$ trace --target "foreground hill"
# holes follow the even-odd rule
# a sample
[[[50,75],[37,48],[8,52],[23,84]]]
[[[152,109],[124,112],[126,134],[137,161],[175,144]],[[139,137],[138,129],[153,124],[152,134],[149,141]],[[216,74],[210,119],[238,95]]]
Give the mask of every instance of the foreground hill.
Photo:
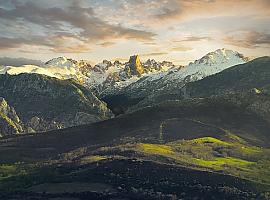
[[[269,136],[270,123],[247,106],[245,99],[251,99],[250,102],[269,101],[269,96],[255,93],[243,93],[240,97],[234,95],[221,97],[213,97],[180,101],[172,101],[139,110],[135,112],[97,123],[40,134],[8,137],[0,140],[1,173],[0,188],[2,198],[25,199],[37,198],[44,199],[51,199],[56,198],[65,199],[69,198],[82,199],[86,198],[97,199],[123,198],[128,199],[169,199],[178,198],[191,199],[195,198],[218,199],[267,199],[270,181],[269,168],[270,149]]]
[[[46,130],[62,128],[82,124],[94,122],[110,118],[112,114],[104,102],[100,101],[93,93],[76,82],[72,80],[61,80],[43,75],[35,74],[30,74],[10,75],[6,74],[4,75],[0,75],[0,96],[5,98],[9,103],[13,107],[24,124],[36,131],[46,131]]]
[[[201,99],[191,99],[183,101],[170,101],[146,108],[108,120],[88,125],[80,126],[56,131],[52,131],[45,134],[26,135],[19,137],[13,137],[2,140],[4,146],[11,144],[14,145],[13,140],[19,148],[35,148],[48,153],[43,153],[46,157],[58,154],[84,145],[105,144],[110,143],[122,137],[134,137],[141,140],[144,140],[168,142],[183,139],[191,139],[210,136],[221,139],[225,133],[231,133],[239,136],[255,145],[270,147],[269,138],[269,126],[268,115],[261,115],[253,110],[252,104],[256,104],[261,101],[270,102],[270,97],[268,96],[249,93],[240,95],[233,95],[221,97],[212,97]],[[37,154],[33,151],[30,151],[35,158],[41,158],[41,154]],[[160,139],[161,129],[162,124],[162,137]],[[248,105],[246,99],[251,99]],[[16,159],[16,157],[11,156],[10,159]],[[7,153],[12,150],[6,149]],[[9,157],[9,152],[5,155]],[[30,159],[30,155],[25,159]]]

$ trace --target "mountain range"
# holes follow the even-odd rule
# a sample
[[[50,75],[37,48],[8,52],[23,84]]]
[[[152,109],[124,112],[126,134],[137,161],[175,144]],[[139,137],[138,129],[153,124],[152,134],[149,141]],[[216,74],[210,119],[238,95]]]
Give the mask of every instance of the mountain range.
[[[177,66],[170,62],[165,61],[159,62],[150,59],[145,62],[141,62],[138,55],[131,56],[128,62],[122,63],[118,61],[112,62],[105,60],[101,63],[94,66],[83,60],[78,61],[62,57],[55,58],[39,66],[34,65],[12,66],[2,66],[0,72],[2,75],[0,81],[0,85],[3,89],[0,96],[6,99],[18,113],[25,127],[23,132],[39,132],[68,127],[110,118],[114,115],[118,115],[155,104],[165,100],[182,99],[191,97],[190,92],[187,88],[193,82],[197,83],[200,80],[229,68],[235,65],[247,63],[250,60],[237,52],[225,49],[218,49],[185,66]],[[73,87],[75,98],[84,105],[92,104],[91,109],[85,108],[78,103],[73,104],[74,109],[66,108],[64,102],[71,102],[69,95],[65,94],[65,91],[69,91]],[[85,94],[92,96],[91,99],[85,98]],[[100,111],[88,111],[95,110],[95,103]],[[63,94],[59,91],[63,88]],[[16,85],[21,84],[21,88]],[[50,109],[50,113],[45,112]],[[77,110],[71,112],[68,110]]]
[[[94,66],[83,60],[77,61],[63,57],[55,58],[41,65],[5,66],[0,67],[0,151],[0,199],[167,199],[269,199],[270,189],[270,176],[269,172],[270,162],[270,57],[260,57],[252,60],[235,51],[224,49],[218,49],[185,66],[179,66],[167,61],[159,62],[150,59],[145,62],[141,61],[138,55],[131,56],[127,63],[105,61]]]

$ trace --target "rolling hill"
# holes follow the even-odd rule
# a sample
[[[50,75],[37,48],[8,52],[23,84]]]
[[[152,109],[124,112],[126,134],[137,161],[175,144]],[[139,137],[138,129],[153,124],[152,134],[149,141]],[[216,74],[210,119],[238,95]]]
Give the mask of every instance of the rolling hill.
[[[199,197],[210,199],[244,199],[257,198],[266,199],[269,190],[270,176],[268,172],[270,151],[269,134],[270,122],[248,109],[244,101],[248,98],[258,101],[269,97],[252,93],[246,93],[240,99],[236,96],[212,97],[200,99],[190,99],[183,101],[169,101],[155,106],[142,109],[135,112],[97,123],[40,134],[7,137],[0,140],[0,154],[1,160],[0,175],[0,190],[3,198],[38,198],[49,199],[58,198],[63,199],[72,197],[76,199],[90,198],[94,199],[111,198],[143,199],[152,198],[157,198],[161,195],[164,199],[173,197],[189,199]],[[232,98],[237,98],[242,104],[235,104]]]

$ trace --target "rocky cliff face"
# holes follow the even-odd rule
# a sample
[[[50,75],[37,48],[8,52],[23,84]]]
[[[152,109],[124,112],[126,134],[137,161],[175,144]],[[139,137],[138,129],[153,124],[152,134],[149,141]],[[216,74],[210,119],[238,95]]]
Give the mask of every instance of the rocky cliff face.
[[[18,134],[24,132],[22,123],[20,119],[14,109],[14,108],[9,106],[7,102],[4,98],[0,97],[0,136],[10,135],[14,134]]]
[[[140,76],[145,72],[144,67],[143,67],[139,57],[138,55],[133,55],[135,56],[131,56],[128,63],[127,62],[126,69],[127,71],[129,76],[134,75]]]

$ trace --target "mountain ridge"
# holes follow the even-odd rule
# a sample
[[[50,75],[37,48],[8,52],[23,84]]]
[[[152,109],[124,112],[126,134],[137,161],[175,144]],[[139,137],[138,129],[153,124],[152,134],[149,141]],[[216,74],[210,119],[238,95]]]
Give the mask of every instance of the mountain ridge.
[[[231,67],[235,65],[244,63],[246,62],[243,56],[237,52],[229,50],[224,49],[220,49],[208,54],[195,62],[196,63],[191,63],[185,67],[176,68],[174,67],[166,71],[144,77],[134,82],[119,90],[112,92],[105,92],[101,93],[102,99],[108,103],[112,110],[116,109],[117,110],[127,110],[127,107],[126,102],[130,102],[132,106],[133,105],[138,103],[144,99],[148,99],[149,102],[153,99],[157,98],[161,94],[165,96],[173,93],[176,95],[181,96],[181,89],[186,83],[195,81],[200,80],[210,75],[215,74],[223,70]],[[209,55],[217,55],[218,59],[213,62],[208,62]],[[122,98],[125,102],[119,101]]]
[[[4,97],[15,109],[17,113],[25,124],[31,127],[36,131],[47,131],[52,129],[56,129],[73,126],[85,123],[89,123],[110,118],[113,115],[104,102],[100,101],[94,94],[94,93],[73,80],[61,80],[43,75],[37,74],[28,74],[10,75],[6,74],[4,75],[0,75],[0,96]]]
[[[216,73],[232,65],[247,61],[246,57],[239,53],[228,49],[219,49],[209,53],[198,60],[196,60],[184,67],[180,66],[177,66],[170,62],[158,62],[149,59],[145,62],[140,61],[139,55],[131,56],[129,61],[125,63],[122,63],[118,61],[113,62],[104,60],[103,62],[93,66],[86,61],[82,60],[77,61],[63,56],[63,57],[54,58],[48,61],[43,66],[25,65],[19,67],[5,66],[0,66],[0,74],[10,73],[8,74],[33,73],[43,74],[60,79],[68,79],[72,78],[77,80],[87,87],[94,89],[102,96],[113,94],[119,90],[121,90],[138,81],[142,78],[151,79],[159,79],[163,77],[164,81],[167,75],[168,80],[163,83],[168,84],[176,79],[183,76],[187,76],[188,81],[198,80],[210,74]]]

